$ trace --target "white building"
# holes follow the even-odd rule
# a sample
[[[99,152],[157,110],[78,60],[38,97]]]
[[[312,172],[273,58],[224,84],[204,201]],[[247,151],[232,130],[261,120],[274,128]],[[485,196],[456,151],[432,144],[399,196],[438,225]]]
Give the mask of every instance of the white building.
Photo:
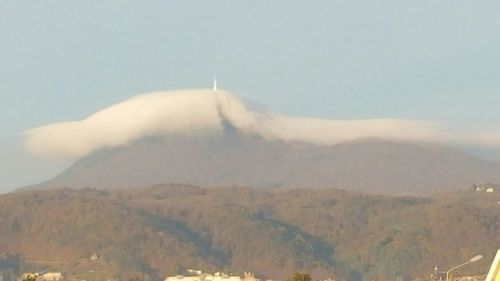
[[[60,281],[64,280],[63,278],[63,274],[60,272],[47,272],[45,273],[23,273],[21,276],[20,280],[23,280],[27,278],[28,277],[36,277],[36,280],[39,281]]]
[[[63,279],[63,274],[60,272],[48,272],[38,276],[36,280],[39,281],[62,281]]]
[[[211,275],[212,274],[207,274],[204,279],[204,280],[201,281],[241,281],[241,277],[239,276],[231,276],[227,274],[220,272],[216,272],[215,274]]]
[[[198,276],[189,276],[177,275],[175,276],[171,276],[166,278],[164,281],[204,281]]]
[[[244,276],[243,278],[239,276],[235,276],[221,272],[217,272],[213,274],[204,273],[200,270],[188,270],[189,274],[190,273],[194,275],[190,276],[179,275],[167,277],[164,281],[261,281],[255,278],[253,274],[245,272]]]

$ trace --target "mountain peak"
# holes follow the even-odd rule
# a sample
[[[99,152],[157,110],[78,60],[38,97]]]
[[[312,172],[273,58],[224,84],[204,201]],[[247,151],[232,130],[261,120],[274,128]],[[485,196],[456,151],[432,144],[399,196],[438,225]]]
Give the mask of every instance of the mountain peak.
[[[59,158],[63,157],[76,159],[104,147],[117,147],[129,144],[144,137],[155,135],[165,136],[179,134],[194,135],[220,134],[226,130],[236,130],[244,134],[257,135],[268,140],[277,140],[324,145],[331,145],[346,141],[364,138],[381,138],[387,140],[452,144],[465,144],[498,145],[500,137],[495,134],[476,134],[472,135],[448,130],[440,124],[411,120],[385,118],[360,120],[340,120],[290,116],[270,111],[242,99],[232,93],[222,90],[181,90],[179,91],[157,92],[139,95],[101,110],[82,120],[50,124],[27,131],[25,142],[28,148],[35,153],[46,157]]]

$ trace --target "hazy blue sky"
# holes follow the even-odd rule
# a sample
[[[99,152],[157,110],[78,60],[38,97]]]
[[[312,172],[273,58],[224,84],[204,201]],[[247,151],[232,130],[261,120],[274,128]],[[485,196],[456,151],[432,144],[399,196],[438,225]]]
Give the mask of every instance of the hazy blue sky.
[[[289,1],[185,1],[13,1],[0,1],[0,191],[47,179],[69,163],[51,163],[31,156],[22,148],[20,135],[26,129],[53,122],[80,119],[100,109],[138,93],[157,90],[187,88],[209,88],[214,75],[218,77],[219,87],[235,91],[241,95],[273,110],[290,114],[340,118],[390,117],[433,120],[455,124],[470,129],[500,129],[500,1]]]

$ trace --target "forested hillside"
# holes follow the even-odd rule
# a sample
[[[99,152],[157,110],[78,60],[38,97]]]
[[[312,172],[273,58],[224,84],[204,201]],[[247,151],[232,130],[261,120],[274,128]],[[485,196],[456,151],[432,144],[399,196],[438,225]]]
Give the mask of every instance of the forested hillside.
[[[62,189],[13,193],[0,196],[0,251],[6,259],[0,262],[0,270],[18,270],[57,269],[86,280],[101,280],[105,278],[125,279],[140,274],[149,274],[153,280],[159,280],[168,274],[182,273],[186,268],[198,268],[208,271],[222,270],[235,272],[252,271],[261,277],[282,279],[297,271],[308,271],[316,278],[331,276],[351,280],[395,279],[400,277],[406,280],[428,276],[435,264],[445,269],[480,253],[485,255],[485,260],[465,269],[473,273],[484,273],[496,249],[500,244],[500,209],[498,193],[490,194],[466,191],[438,195],[426,198],[371,195],[335,190],[263,190],[237,187],[204,189],[192,186],[172,185],[137,189],[108,191]]]

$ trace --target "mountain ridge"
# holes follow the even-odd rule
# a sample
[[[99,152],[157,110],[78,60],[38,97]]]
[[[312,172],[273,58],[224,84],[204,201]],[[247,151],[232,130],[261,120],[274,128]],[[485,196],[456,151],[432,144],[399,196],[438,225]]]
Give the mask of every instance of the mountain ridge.
[[[65,272],[84,280],[95,280],[88,272],[93,270],[99,280],[114,279],[127,280],[139,274],[149,274],[153,281],[162,280],[168,275],[183,274],[187,268],[198,268],[205,271],[254,272],[260,277],[286,279],[295,271],[310,272],[316,278],[333,277],[337,280],[361,281],[407,279],[428,276],[435,264],[446,269],[481,252],[487,261],[466,270],[477,274],[486,270],[500,240],[500,210],[496,201],[500,199],[497,193],[489,194],[471,191],[455,192],[427,197],[375,195],[331,189],[258,189],[238,187],[203,188],[187,185],[159,185],[134,189],[101,190],[89,189],[63,189],[28,191],[0,195],[0,252],[27,262],[21,267],[27,270],[51,269]],[[89,260],[95,252],[99,257],[99,261]]]
[[[69,169],[52,179],[33,188],[69,187],[74,188],[129,188],[159,184],[184,183],[202,186],[218,186],[231,185],[270,188],[322,188],[329,187],[341,189],[377,192],[412,194],[461,188],[477,183],[486,182],[500,182],[500,163],[492,161],[480,159],[450,147],[428,143],[406,142],[376,138],[365,138],[342,142],[334,145],[320,145],[298,142],[290,142],[278,140],[267,140],[259,136],[242,133],[229,123],[225,121],[223,134],[193,136],[180,134],[145,138],[125,146],[102,149],[78,160]]]

